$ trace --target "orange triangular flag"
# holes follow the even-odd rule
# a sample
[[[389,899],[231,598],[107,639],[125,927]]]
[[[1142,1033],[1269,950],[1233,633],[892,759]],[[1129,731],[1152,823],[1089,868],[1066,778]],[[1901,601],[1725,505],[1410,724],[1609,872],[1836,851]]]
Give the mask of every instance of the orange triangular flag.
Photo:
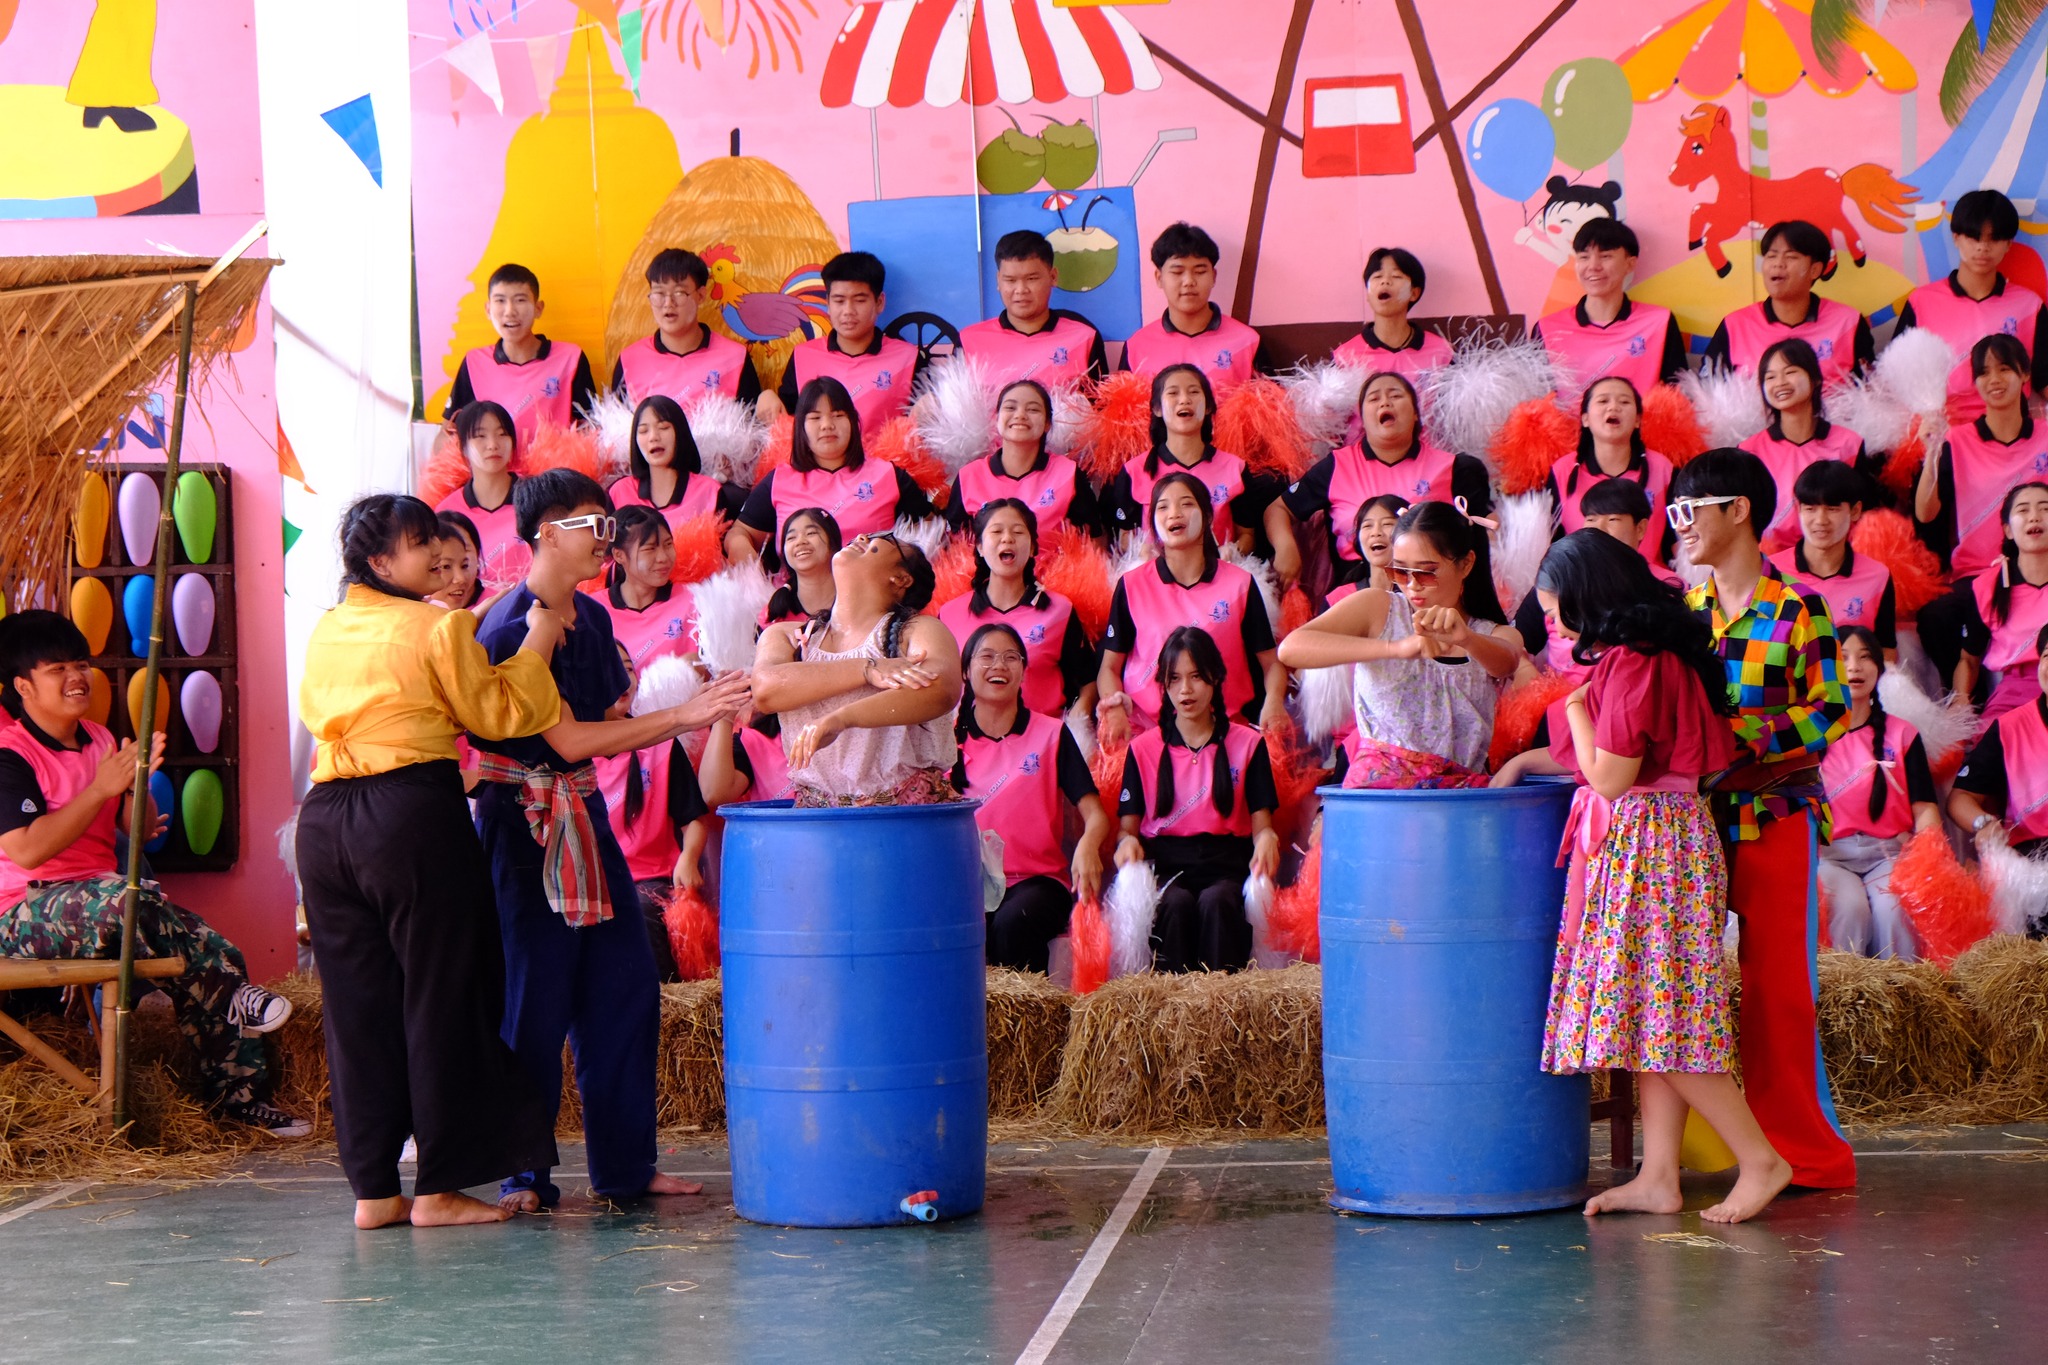
[[[621,42],[618,9],[618,0],[573,0],[576,8],[601,26],[615,42]]]
[[[280,418],[277,425],[277,453],[279,475],[298,481],[309,493],[313,492],[306,478],[297,456],[283,429]]]

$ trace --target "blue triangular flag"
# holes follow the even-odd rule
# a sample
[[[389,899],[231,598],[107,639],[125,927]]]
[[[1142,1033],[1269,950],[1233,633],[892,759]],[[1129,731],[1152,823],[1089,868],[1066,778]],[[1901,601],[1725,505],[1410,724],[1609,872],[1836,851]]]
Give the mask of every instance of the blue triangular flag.
[[[321,117],[342,139],[358,157],[380,187],[383,183],[380,147],[371,97],[366,94],[322,113]]]
[[[1973,23],[1979,52],[1985,51],[1996,6],[1996,0],[1972,0]]]

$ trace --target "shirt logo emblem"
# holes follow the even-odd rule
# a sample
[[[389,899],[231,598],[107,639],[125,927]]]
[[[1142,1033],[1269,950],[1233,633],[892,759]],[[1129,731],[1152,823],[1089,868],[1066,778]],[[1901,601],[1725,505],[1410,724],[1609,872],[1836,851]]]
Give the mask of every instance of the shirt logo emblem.
[[[1051,488],[1046,488],[1038,495],[1036,502],[1039,507],[1049,507],[1053,505],[1057,495],[1055,490]]]
[[[1046,626],[1041,623],[1029,627],[1025,632],[1025,639],[1027,644],[1043,644],[1047,635]]]
[[[1227,348],[1219,350],[1216,354],[1211,367],[1220,371],[1229,369],[1233,363],[1234,356],[1232,350]]]
[[[1846,622],[1852,622],[1863,614],[1866,600],[1859,596],[1850,598],[1845,604],[1842,619]]]
[[[1229,621],[1231,614],[1230,602],[1226,599],[1218,599],[1212,606],[1209,613],[1209,618],[1212,622],[1221,623]]]
[[[1229,491],[1227,486],[1222,484],[1211,485],[1212,506],[1221,506],[1229,500]]]
[[[715,369],[706,372],[700,384],[707,390],[714,390],[720,387],[722,379],[722,372]]]
[[[37,807],[32,799],[25,798],[21,804],[21,811],[25,814],[37,814]]]
[[[2013,316],[2007,316],[2002,321],[2000,329],[2004,334],[2017,336],[2018,331],[2018,319]]]
[[[1831,358],[1835,349],[1835,341],[1831,338],[1821,338],[1816,343],[1814,348],[1819,359],[1825,360]]]
[[[862,482],[855,488],[854,495],[857,501],[870,501],[875,497],[874,486],[871,482]]]
[[[1625,347],[1627,354],[1631,356],[1640,356],[1646,353],[1647,343],[1643,337],[1630,337]]]
[[[671,617],[665,624],[663,628],[664,638],[673,639],[680,637],[684,632],[683,622],[678,618]]]
[[[1432,481],[1428,479],[1419,479],[1413,486],[1413,492],[1417,499],[1425,499],[1431,489]]]
[[[887,390],[893,387],[893,372],[889,370],[881,370],[876,374],[873,385],[876,390]]]
[[[561,384],[559,377],[551,376],[543,381],[541,386],[543,396],[550,398],[557,396],[560,392]]]
[[[2033,464],[2033,472],[2037,475],[2048,473],[2048,449],[2036,454]]]
[[[1027,775],[1035,774],[1041,770],[1040,755],[1036,752],[1031,752],[1024,755],[1020,764],[1020,771]]]
[[[1069,363],[1070,357],[1070,350],[1064,346],[1058,346],[1052,349],[1051,357],[1052,363],[1057,366],[1063,366]]]

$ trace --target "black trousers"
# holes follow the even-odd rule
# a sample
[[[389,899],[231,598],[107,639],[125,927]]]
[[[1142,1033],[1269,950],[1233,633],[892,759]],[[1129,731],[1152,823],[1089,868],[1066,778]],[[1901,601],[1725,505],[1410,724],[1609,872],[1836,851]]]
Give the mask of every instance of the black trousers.
[[[1146,843],[1163,889],[1153,927],[1154,964],[1159,971],[1238,970],[1250,964],[1254,940],[1243,902],[1242,886],[1249,873],[1251,839],[1220,836],[1156,837]]]
[[[987,917],[986,960],[989,965],[1045,974],[1049,967],[1049,942],[1066,930],[1073,903],[1073,892],[1054,878],[1042,875],[1029,877],[1010,886],[998,908]]]
[[[340,1162],[358,1200],[400,1195],[397,1160],[408,1133],[418,1138],[417,1195],[446,1193],[495,1182],[518,1171],[554,1165],[553,1104],[525,1075],[499,1034],[504,1011],[504,958],[491,883],[454,762],[412,765],[379,775],[315,784],[300,817],[297,848],[307,919],[323,984],[325,1034]]]

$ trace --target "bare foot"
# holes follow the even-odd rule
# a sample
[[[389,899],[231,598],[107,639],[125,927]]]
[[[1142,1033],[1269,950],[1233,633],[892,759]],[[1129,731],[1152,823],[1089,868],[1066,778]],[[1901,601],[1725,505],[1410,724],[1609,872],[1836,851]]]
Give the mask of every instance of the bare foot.
[[[494,1223],[504,1221],[514,1216],[512,1210],[491,1204],[459,1192],[419,1196],[414,1202],[411,1220],[415,1227],[451,1226]]]
[[[1675,1214],[1682,1208],[1682,1197],[1675,1179],[1652,1177],[1646,1174],[1640,1174],[1634,1179],[1596,1195],[1585,1206],[1583,1211],[1586,1216],[1627,1212],[1657,1214]]]
[[[408,1222],[412,1202],[402,1195],[388,1198],[356,1201],[354,1218],[355,1226],[360,1230],[371,1230]]]
[[[541,1197],[537,1191],[530,1189],[519,1189],[501,1196],[497,1206],[509,1214],[531,1214],[541,1212],[543,1207]]]
[[[1722,1202],[1702,1212],[1702,1221],[1732,1224],[1747,1220],[1762,1211],[1790,1182],[1793,1172],[1789,1164],[1781,1158],[1776,1158],[1769,1167],[1753,1172],[1746,1167],[1742,1170],[1735,1185]]]
[[[657,1171],[649,1183],[645,1192],[648,1195],[694,1195],[701,1194],[704,1188],[701,1182],[686,1181]]]

